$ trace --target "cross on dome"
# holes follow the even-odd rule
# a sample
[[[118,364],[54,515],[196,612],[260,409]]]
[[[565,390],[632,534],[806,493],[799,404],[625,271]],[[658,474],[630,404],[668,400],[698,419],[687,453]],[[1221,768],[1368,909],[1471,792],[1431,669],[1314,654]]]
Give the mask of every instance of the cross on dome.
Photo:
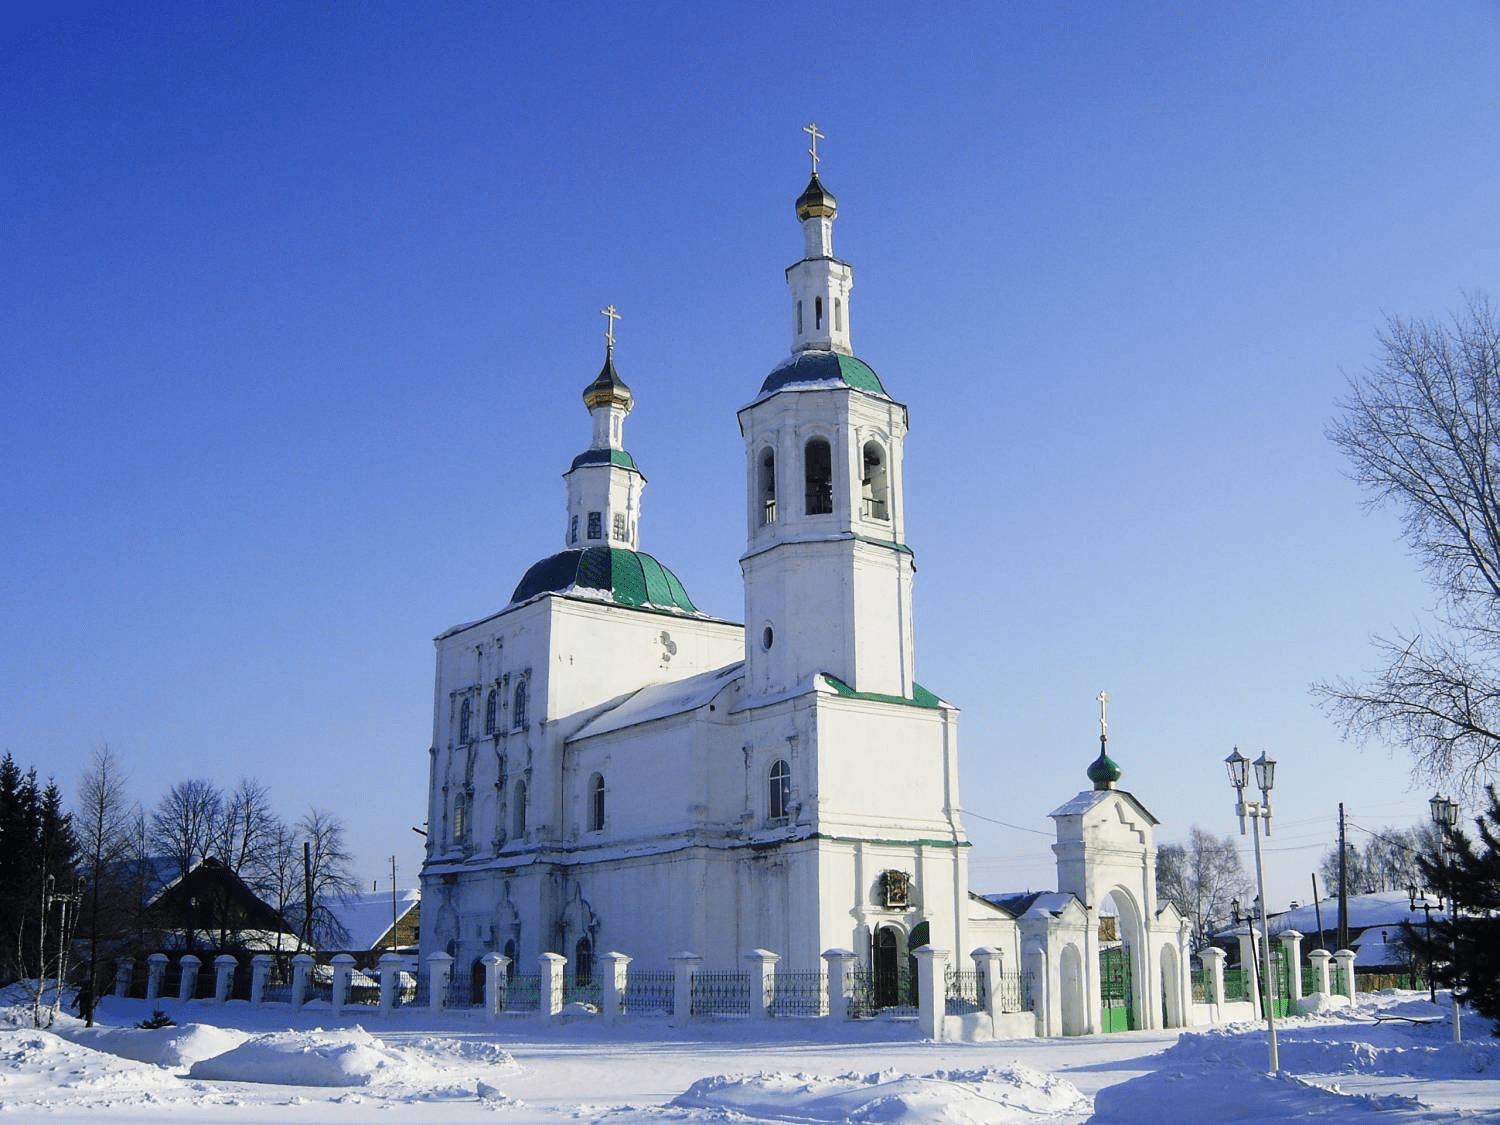
[[[615,306],[611,304],[600,310],[600,314],[608,318],[608,325],[606,333],[607,348],[612,351],[615,341],[613,330],[614,322],[622,317]]]
[[[1108,728],[1107,717],[1107,706],[1110,698],[1107,691],[1101,690],[1096,698],[1100,705],[1100,717],[1101,739],[1107,739]]]
[[[811,135],[811,146],[808,151],[811,158],[811,172],[816,176],[820,158],[817,151],[817,142],[821,139],[826,139],[826,135],[819,130],[815,122],[811,122],[801,130]]]

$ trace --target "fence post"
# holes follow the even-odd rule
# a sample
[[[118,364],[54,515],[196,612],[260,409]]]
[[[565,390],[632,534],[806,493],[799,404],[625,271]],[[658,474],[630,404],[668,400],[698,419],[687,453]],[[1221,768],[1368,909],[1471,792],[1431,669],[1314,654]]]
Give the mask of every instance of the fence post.
[[[169,959],[165,953],[157,952],[148,956],[148,979],[145,999],[148,1005],[156,1003],[160,997],[160,991],[166,969]]]
[[[1302,999],[1301,945],[1303,934],[1293,929],[1287,929],[1276,936],[1283,946],[1284,962],[1290,964],[1289,1000],[1293,1002]]]
[[[693,977],[702,961],[701,957],[690,952],[683,952],[669,958],[674,974],[673,1020],[679,1024],[684,1023],[692,1017],[692,991]]]
[[[1241,929],[1236,931],[1240,949],[1240,959],[1239,964],[1246,977],[1246,990],[1254,1012],[1264,1014],[1261,998],[1260,970],[1257,951],[1259,932],[1252,924],[1247,924]]]
[[[185,954],[179,960],[180,972],[178,999],[185,1002],[193,999],[196,989],[196,983],[202,960],[193,954]]]
[[[380,1010],[383,1015],[389,1015],[395,1007],[402,963],[400,955],[388,951],[379,958],[378,967],[380,982]]]
[[[215,958],[214,964],[215,972],[215,1003],[222,1005],[229,1000],[233,982],[233,975],[238,966],[238,961],[233,955],[221,954]]]
[[[1324,995],[1330,995],[1329,963],[1333,956],[1326,949],[1315,949],[1309,955],[1309,959],[1312,963],[1318,978],[1318,992]]]
[[[940,1042],[943,1038],[943,1025],[946,1014],[946,970],[949,951],[929,945],[923,945],[912,952],[918,961],[919,1025],[928,1039]]]
[[[293,971],[291,1005],[293,1011],[298,1011],[305,1005],[315,959],[311,954],[300,953],[292,958]]]
[[[563,1006],[564,974],[567,958],[560,954],[552,952],[547,952],[539,955],[538,959],[540,979],[538,1015],[544,1019],[555,1017],[561,1012]]]
[[[601,959],[605,967],[601,989],[601,1003],[602,1013],[606,1020],[615,1020],[623,1013],[628,983],[628,967],[632,958],[620,952],[607,952]]]
[[[251,997],[250,1002],[252,1006],[260,1006],[264,1000],[264,991],[274,959],[271,954],[261,953],[253,956],[251,960],[252,972]]]
[[[454,957],[445,952],[439,951],[430,955],[427,959],[429,978],[429,1008],[433,1011],[441,1011],[446,1007],[447,989]]]
[[[1356,953],[1348,949],[1342,949],[1335,952],[1332,956],[1337,964],[1344,992],[1352,1007],[1356,1000],[1356,983],[1354,968]]]
[[[1001,994],[1002,952],[997,948],[989,947],[979,947],[972,951],[971,956],[975,964],[983,990],[982,1003],[998,1033],[998,1019],[1003,1010]]]
[[[114,985],[114,995],[121,998],[127,997],[134,974],[134,959],[130,957],[118,957],[116,961],[116,969]]]
[[[774,998],[775,968],[780,959],[778,954],[762,948],[756,948],[744,956],[749,972],[749,1014],[752,1019],[767,1019],[771,1017]]]
[[[483,955],[480,959],[485,971],[485,1006],[487,1019],[493,1021],[497,1019],[505,1004],[506,970],[511,960],[502,954],[492,951]]]
[[[1214,1023],[1223,1019],[1222,1008],[1224,1001],[1224,964],[1227,954],[1223,949],[1209,945],[1200,951],[1199,955],[1208,974],[1210,994],[1206,999],[1214,1008]]]
[[[333,1016],[339,1016],[347,1003],[350,989],[355,958],[348,953],[340,953],[332,958],[332,976],[331,1007]]]
[[[852,1019],[852,970],[857,956],[851,951],[846,949],[831,948],[820,954],[827,968],[827,1016],[832,1019],[845,1020]]]

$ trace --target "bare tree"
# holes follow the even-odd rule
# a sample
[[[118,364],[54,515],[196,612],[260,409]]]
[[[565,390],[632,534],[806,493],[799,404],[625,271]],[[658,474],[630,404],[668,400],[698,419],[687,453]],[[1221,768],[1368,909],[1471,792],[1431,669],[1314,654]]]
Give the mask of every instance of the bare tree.
[[[1414,774],[1475,797],[1495,776],[1500,760],[1500,661],[1500,323],[1487,301],[1475,298],[1451,325],[1390,319],[1379,338],[1380,358],[1363,377],[1354,379],[1328,436],[1350,461],[1354,478],[1368,489],[1370,506],[1392,505],[1401,515],[1406,540],[1441,600],[1430,628],[1375,639],[1384,667],[1363,684],[1340,679],[1313,687],[1351,738],[1376,739],[1403,747],[1411,756]]]
[[[1431,824],[1426,824],[1405,830],[1388,826],[1370,834],[1363,847],[1348,845],[1345,863],[1346,884],[1349,893],[1405,892],[1411,885],[1423,885],[1423,878],[1418,860],[1420,856],[1436,854],[1438,847],[1436,830]],[[1336,847],[1324,855],[1319,868],[1325,886],[1338,887],[1339,857]]]
[[[300,920],[300,936],[305,946],[310,943],[322,948],[335,948],[347,941],[348,935],[333,908],[335,903],[356,891],[358,886],[353,874],[353,860],[344,843],[344,824],[339,817],[324,810],[312,808],[297,824],[303,848],[304,870],[304,897]]]
[[[88,946],[88,975],[85,983],[93,996],[100,993],[99,964],[101,939],[122,934],[134,908],[130,867],[135,809],[127,794],[127,774],[107,743],[97,749],[80,780],[77,803],[73,816],[75,834],[79,840],[82,872],[85,881],[82,922]],[[91,1005],[84,1014],[88,1025],[92,1026],[93,1014]]]
[[[269,843],[280,821],[271,807],[268,789],[258,781],[250,778],[242,778],[233,790],[224,797],[214,833],[214,840],[210,851],[231,870],[252,884],[255,858]]]
[[[159,855],[172,861],[176,876],[186,875],[195,861],[206,858],[215,843],[224,801],[221,791],[208,780],[193,779],[174,784],[152,812],[149,819],[149,846]]]
[[[1196,951],[1210,943],[1215,928],[1229,918],[1231,899],[1250,894],[1250,881],[1245,872],[1233,836],[1215,837],[1195,825],[1190,828],[1188,844],[1165,844],[1158,849],[1156,863],[1157,898],[1171,903],[1191,922],[1193,947]]]

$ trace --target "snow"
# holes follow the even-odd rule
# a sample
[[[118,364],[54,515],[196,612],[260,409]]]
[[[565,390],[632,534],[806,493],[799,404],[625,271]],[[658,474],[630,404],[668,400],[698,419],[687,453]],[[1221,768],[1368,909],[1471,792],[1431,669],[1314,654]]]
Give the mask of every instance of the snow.
[[[405,1010],[334,1021],[330,1012],[202,1001],[159,1003],[178,1024],[146,1031],[134,1025],[151,1014],[142,1001],[104,998],[93,1029],[64,1013],[46,1030],[30,1028],[30,1007],[15,994],[0,997],[0,1121],[71,1120],[86,1111],[95,1125],[150,1121],[316,1125],[381,1121],[393,1125],[506,1121],[507,1125],[587,1121],[615,1125],[634,1122],[863,1123],[962,1125],[978,1122],[1119,1125],[1271,1121],[1489,1122],[1500,1125],[1500,1043],[1488,1022],[1468,1014],[1465,1043],[1453,1044],[1445,997],[1434,1007],[1422,993],[1391,991],[1277,1022],[1283,1074],[1268,1076],[1265,1028],[1257,1024],[1060,1039],[954,1043],[921,1042],[902,1021],[719,1021],[676,1026],[664,1018],[605,1021],[593,1015],[549,1023],[516,1016],[491,1025],[476,1013]]]

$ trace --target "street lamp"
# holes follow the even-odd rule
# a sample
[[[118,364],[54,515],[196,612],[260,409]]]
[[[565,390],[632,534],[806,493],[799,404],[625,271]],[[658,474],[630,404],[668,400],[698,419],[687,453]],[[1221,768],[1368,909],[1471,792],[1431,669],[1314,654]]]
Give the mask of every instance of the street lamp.
[[[1411,910],[1423,909],[1425,918],[1425,933],[1428,958],[1427,974],[1429,982],[1430,1001],[1436,1004],[1435,991],[1435,981],[1433,977],[1433,961],[1431,943],[1431,912],[1435,909],[1441,911],[1444,907],[1443,898],[1438,894],[1436,903],[1428,903],[1426,889],[1419,894],[1417,884],[1409,884],[1409,898]]]
[[[1241,835],[1246,834],[1246,817],[1254,822],[1254,848],[1262,946],[1265,1015],[1267,1024],[1270,1073],[1280,1073],[1279,1058],[1274,1018],[1275,984],[1265,909],[1266,901],[1260,835],[1260,821],[1265,820],[1265,835],[1270,836],[1272,811],[1268,794],[1274,785],[1276,761],[1263,752],[1252,764],[1236,747],[1225,760],[1230,781],[1236,792],[1236,813],[1239,819]],[[1255,785],[1260,791],[1261,801],[1245,801],[1245,790],[1250,782],[1250,769],[1253,764]]]
[[[1453,980],[1450,994],[1453,1008],[1453,1031],[1455,1044],[1461,1042],[1461,1009],[1457,993],[1459,985],[1458,972],[1458,916],[1459,912],[1455,891],[1455,883],[1451,866],[1456,849],[1455,835],[1459,816],[1459,804],[1436,793],[1429,801],[1432,820],[1438,831],[1443,869],[1448,877],[1448,892],[1449,922],[1453,932]]]

